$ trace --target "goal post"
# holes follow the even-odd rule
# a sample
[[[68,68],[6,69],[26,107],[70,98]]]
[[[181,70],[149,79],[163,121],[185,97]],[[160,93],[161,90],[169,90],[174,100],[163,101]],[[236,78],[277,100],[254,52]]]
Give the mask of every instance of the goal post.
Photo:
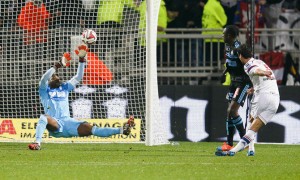
[[[146,45],[147,43],[146,57],[146,100],[146,145],[152,145],[167,144],[168,142],[166,132],[165,130],[166,128],[163,123],[159,106],[159,99],[157,77],[157,67],[156,44],[158,16],[160,4],[160,0],[148,0],[147,3],[146,34]]]
[[[148,146],[168,144],[166,126],[160,114],[157,78],[156,47],[157,21],[160,4],[160,0],[141,0],[71,1],[52,1],[30,0],[23,3],[19,2],[8,4],[4,1],[0,3],[1,18],[0,25],[0,116],[0,141],[33,141],[35,136],[35,126],[39,117],[44,111],[39,99],[38,84],[43,74],[59,60],[64,52],[71,52],[73,59],[69,68],[62,68],[57,71],[63,82],[71,79],[76,73],[78,61],[74,51],[81,42],[80,37],[82,31],[86,29],[93,29],[97,34],[97,40],[95,44],[89,46],[88,61],[83,79],[69,95],[69,101],[71,116],[75,118],[84,120],[95,125],[103,127],[107,126],[111,127],[120,126],[132,114],[137,120],[138,125],[128,137],[120,136],[105,140],[105,142],[143,142]],[[58,138],[45,138],[45,142],[102,142],[103,140],[95,138],[78,138],[70,140]],[[145,9],[140,8],[141,5],[146,5]],[[146,38],[146,44],[142,43]],[[46,132],[45,137],[50,136]]]

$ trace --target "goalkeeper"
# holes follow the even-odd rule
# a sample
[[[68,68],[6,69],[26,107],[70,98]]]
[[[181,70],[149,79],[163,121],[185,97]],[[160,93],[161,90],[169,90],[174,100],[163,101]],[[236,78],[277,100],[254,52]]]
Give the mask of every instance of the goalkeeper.
[[[41,145],[42,137],[46,128],[48,130],[50,135],[54,137],[65,137],[65,138],[77,136],[88,136],[93,135],[101,137],[106,137],[117,134],[123,134],[128,135],[134,125],[134,120],[132,116],[129,119],[124,125],[124,127],[116,128],[100,128],[96,126],[92,126],[88,123],[84,121],[79,121],[75,119],[70,117],[69,104],[68,95],[81,80],[83,78],[85,65],[86,60],[85,59],[88,49],[86,45],[80,45],[75,52],[79,57],[79,65],[77,70],[77,74],[67,82],[61,82],[59,76],[55,73],[59,68],[68,67],[70,63],[71,58],[69,53],[65,53],[60,61],[55,63],[53,67],[51,68],[43,75],[39,84],[39,91],[40,99],[44,109],[45,114],[41,115],[36,128],[36,138],[35,142],[28,145],[29,149],[34,150],[41,150]]]

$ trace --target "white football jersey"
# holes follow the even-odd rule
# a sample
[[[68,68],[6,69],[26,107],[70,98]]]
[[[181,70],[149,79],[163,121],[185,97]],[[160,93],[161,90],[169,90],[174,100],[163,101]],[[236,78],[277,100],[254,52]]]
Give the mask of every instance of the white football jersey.
[[[256,93],[267,92],[271,92],[275,94],[279,94],[277,83],[274,73],[272,72],[272,74],[271,78],[269,78],[266,76],[259,76],[254,74],[257,68],[258,69],[264,70],[268,70],[272,71],[269,66],[262,61],[257,59],[252,58],[244,65],[244,69],[246,73],[250,78],[253,84],[253,85],[255,92]]]

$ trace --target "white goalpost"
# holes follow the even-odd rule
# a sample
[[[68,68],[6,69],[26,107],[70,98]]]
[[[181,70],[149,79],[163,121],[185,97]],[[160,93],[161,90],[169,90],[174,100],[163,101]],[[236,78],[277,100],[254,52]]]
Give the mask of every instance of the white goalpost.
[[[156,46],[157,22],[160,4],[160,0],[108,0],[104,1],[90,0],[74,0],[71,4],[67,1],[52,1],[30,0],[21,3],[6,1],[0,2],[0,84],[0,141],[11,141],[32,142],[35,137],[35,127],[39,116],[44,112],[39,100],[38,89],[39,80],[45,71],[53,66],[54,62],[58,61],[64,52],[71,52],[73,59],[69,68],[59,69],[58,73],[65,82],[76,74],[78,61],[73,50],[81,43],[80,36],[83,30],[92,28],[97,34],[98,38],[95,44],[89,46],[88,60],[83,81],[69,94],[71,116],[101,127],[119,127],[131,114],[135,117],[137,125],[130,135],[126,136],[122,135],[102,139],[97,137],[65,139],[61,138],[57,139],[49,137],[49,133],[45,132],[44,142],[143,142],[148,146],[168,144],[166,127],[160,113],[157,79]]]
[[[147,127],[146,134],[146,145],[153,145],[164,144],[168,143],[166,136],[166,128],[162,122],[159,105],[158,87],[157,78],[157,67],[156,48],[157,26],[159,8],[160,4],[160,0],[152,1],[148,0],[147,3],[146,33],[146,39],[147,47],[146,53],[147,57],[146,70],[146,129]]]

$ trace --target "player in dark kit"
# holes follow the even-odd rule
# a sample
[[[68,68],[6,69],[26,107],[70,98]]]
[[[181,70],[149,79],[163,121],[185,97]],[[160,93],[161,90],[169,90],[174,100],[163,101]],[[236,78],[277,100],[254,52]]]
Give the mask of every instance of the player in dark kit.
[[[227,25],[223,32],[223,36],[225,44],[226,67],[222,76],[222,84],[225,80],[226,73],[229,73],[231,78],[231,82],[228,93],[226,98],[229,102],[227,112],[226,124],[227,142],[224,142],[222,146],[217,147],[217,151],[229,151],[233,146],[233,137],[236,129],[237,129],[241,138],[245,135],[245,130],[242,119],[238,113],[239,107],[243,105],[247,96],[247,91],[252,85],[251,81],[245,72],[243,65],[240,60],[236,50],[241,44],[237,38],[239,34],[239,30],[236,26],[232,25]]]

